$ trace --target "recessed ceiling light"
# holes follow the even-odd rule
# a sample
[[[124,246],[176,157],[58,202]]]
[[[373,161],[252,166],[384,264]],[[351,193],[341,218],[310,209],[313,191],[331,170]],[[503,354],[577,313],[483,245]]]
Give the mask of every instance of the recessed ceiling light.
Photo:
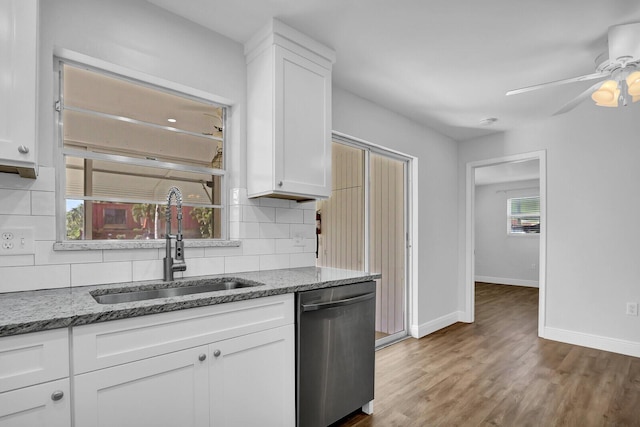
[[[171,123],[175,123],[178,121],[174,118],[168,118],[167,121]]]
[[[489,126],[493,124],[498,121],[498,119],[494,117],[491,117],[483,119],[480,121],[480,125],[485,126]]]

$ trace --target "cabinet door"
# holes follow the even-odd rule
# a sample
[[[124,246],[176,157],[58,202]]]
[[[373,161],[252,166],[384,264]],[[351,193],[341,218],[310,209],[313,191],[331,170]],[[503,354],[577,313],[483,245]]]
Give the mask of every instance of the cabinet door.
[[[70,427],[71,423],[69,384],[69,378],[36,385],[7,392],[0,393],[0,427]]]
[[[3,35],[0,39],[0,73],[4,81],[0,85],[0,171],[16,171],[25,176],[35,177],[34,169],[36,161],[35,144],[36,140],[37,36],[38,4],[37,0],[0,0],[0,25]]]
[[[282,427],[295,426],[294,324],[219,342],[209,346],[210,353],[211,427],[234,427],[239,426]]]
[[[331,71],[280,46],[276,47],[275,72],[276,81],[275,114],[275,190],[311,196],[329,197],[331,190]]]
[[[203,346],[167,354],[75,376],[75,424],[82,427],[105,426],[131,427],[150,426],[158,427],[191,426],[205,427],[209,425],[209,411],[208,366],[206,358],[207,347]]]

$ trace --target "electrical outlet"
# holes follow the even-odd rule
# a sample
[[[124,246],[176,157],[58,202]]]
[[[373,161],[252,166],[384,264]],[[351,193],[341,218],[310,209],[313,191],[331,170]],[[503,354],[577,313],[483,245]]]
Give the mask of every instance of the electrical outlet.
[[[294,241],[293,246],[296,247],[304,247],[303,235],[299,232],[298,232],[293,235]]]
[[[15,255],[34,254],[34,229],[29,227],[23,227],[25,228],[0,229],[0,255]]]
[[[626,314],[630,316],[638,316],[638,303],[634,302],[627,302],[626,307]]]

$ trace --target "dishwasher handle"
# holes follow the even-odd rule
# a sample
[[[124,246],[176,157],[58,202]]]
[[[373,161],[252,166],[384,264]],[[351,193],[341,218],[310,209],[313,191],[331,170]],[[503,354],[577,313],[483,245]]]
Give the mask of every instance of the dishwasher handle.
[[[328,309],[343,306],[359,303],[373,298],[375,297],[375,293],[367,293],[359,296],[348,298],[336,301],[327,302],[311,304],[301,304],[302,312]]]

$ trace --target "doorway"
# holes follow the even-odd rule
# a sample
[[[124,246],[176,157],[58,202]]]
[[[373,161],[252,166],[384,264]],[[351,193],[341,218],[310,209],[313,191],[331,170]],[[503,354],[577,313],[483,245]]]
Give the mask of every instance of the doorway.
[[[384,346],[407,335],[408,314],[407,309],[408,290],[407,234],[409,230],[408,187],[410,159],[396,153],[347,138],[336,136],[332,144],[332,193],[330,199],[317,202],[318,238],[318,251],[317,266],[323,266],[381,273],[383,278],[376,280],[376,347]]]
[[[466,173],[466,251],[465,284],[464,290],[465,294],[465,305],[464,322],[474,322],[475,315],[476,241],[476,173],[483,168],[498,166],[507,166],[532,161],[538,165],[539,193],[539,222],[537,226],[539,231],[538,276],[539,297],[538,310],[538,336],[543,337],[545,321],[546,260],[546,151],[529,153],[467,163]],[[508,223],[505,220],[505,233]],[[507,207],[505,202],[505,211]]]

